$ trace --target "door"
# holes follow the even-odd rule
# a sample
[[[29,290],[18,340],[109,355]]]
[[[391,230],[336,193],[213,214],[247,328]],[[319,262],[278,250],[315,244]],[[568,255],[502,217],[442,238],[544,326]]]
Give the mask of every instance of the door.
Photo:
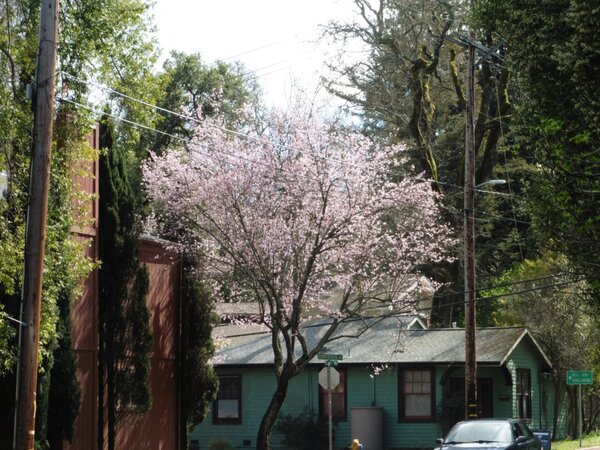
[[[478,418],[493,418],[493,407],[492,384],[492,378],[479,378],[477,381],[478,414]]]
[[[493,418],[493,403],[492,380],[491,378],[478,378],[477,383],[477,406],[478,418]],[[465,393],[464,378],[449,378],[449,390],[455,398],[464,399]],[[455,422],[462,420],[464,420],[464,406],[455,409]]]

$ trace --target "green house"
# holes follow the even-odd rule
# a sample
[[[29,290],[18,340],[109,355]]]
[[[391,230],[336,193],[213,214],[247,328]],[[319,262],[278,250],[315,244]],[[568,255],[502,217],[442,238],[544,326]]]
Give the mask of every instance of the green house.
[[[365,318],[345,323],[336,331],[336,337],[322,353],[336,355],[339,384],[331,391],[331,411],[334,423],[334,448],[348,448],[354,438],[360,439],[366,450],[419,449],[433,449],[436,438],[441,436],[457,421],[464,417],[464,382],[465,336],[464,329],[427,329],[417,317]],[[550,429],[553,420],[547,380],[552,365],[534,338],[524,327],[481,328],[476,332],[476,347],[479,417],[515,418],[527,419],[532,429]],[[223,439],[236,449],[255,448],[258,427],[276,385],[270,334],[259,334],[233,343],[221,351],[219,363],[216,367],[221,383],[217,400],[213,404],[211,415],[190,434],[190,449],[205,449],[212,440]],[[280,414],[294,416],[306,414],[328,418],[329,393],[320,386],[319,374],[325,367],[325,361],[315,358],[303,372],[292,380],[285,403]],[[311,324],[307,342],[315,342],[324,330],[325,321]],[[282,449],[281,436],[274,432],[271,439],[272,449]]]

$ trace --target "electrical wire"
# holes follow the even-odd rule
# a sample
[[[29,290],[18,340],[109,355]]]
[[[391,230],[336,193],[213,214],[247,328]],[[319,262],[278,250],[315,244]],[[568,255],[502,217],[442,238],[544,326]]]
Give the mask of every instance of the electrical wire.
[[[194,123],[200,124],[204,122],[191,116],[187,116],[149,103],[114,90],[102,85],[81,79],[65,72],[60,72],[64,75],[69,78],[87,85],[97,87],[101,89],[140,104]],[[153,132],[167,136],[185,143],[191,142],[191,140],[170,134],[129,120],[124,118],[111,115],[115,120],[119,120],[131,126],[138,127],[147,131]],[[496,220],[500,220],[514,223],[515,225],[519,224],[531,226],[531,222],[516,219],[514,212],[514,203],[510,202],[513,209],[513,219],[484,212],[482,214],[489,216]],[[211,126],[222,131],[236,135],[243,138],[254,140],[260,143],[269,142],[259,137],[249,136],[243,133],[213,124],[208,124]],[[268,166],[267,163],[252,160],[225,152],[220,152],[223,154],[233,158],[241,159],[245,162],[249,162]],[[65,98],[61,99],[79,106],[99,114],[106,114],[100,111]],[[476,190],[476,191],[494,195],[504,195],[512,198],[515,194],[507,194],[495,191],[485,190]],[[435,183],[459,188],[461,187],[450,183],[440,182]],[[488,223],[494,223],[490,221],[481,218],[476,218],[477,222]],[[520,238],[518,242],[520,252],[523,261],[522,246],[522,241]],[[331,158],[324,158],[342,164],[346,163]],[[450,211],[446,210],[454,215],[459,215],[458,211]],[[596,242],[589,242],[594,245],[600,245]]]
[[[192,138],[184,138],[135,122],[78,102],[62,97],[57,100],[65,102],[99,115],[104,115],[127,125],[133,127],[163,135],[187,144],[192,142]],[[288,171],[279,167],[275,167],[267,163],[249,158],[215,149],[215,152],[228,157],[241,160],[246,163],[256,164],[286,172]],[[252,137],[240,132],[215,125],[214,127],[223,131],[232,133],[242,137],[252,139]],[[204,152],[196,148],[190,148],[189,151],[211,157],[215,157],[214,153]],[[190,116],[185,116],[175,112],[165,110],[165,111],[181,117],[187,119],[200,123],[202,122]],[[514,219],[504,217],[487,213],[495,219],[514,222]],[[474,219],[481,223],[494,223],[494,221],[483,219],[479,216]],[[457,211],[452,211],[446,208],[446,211],[456,216],[463,215]],[[328,160],[342,164],[346,162],[328,158],[322,158]],[[142,104],[147,103],[137,99],[131,98],[132,100],[140,102]],[[531,223],[522,221],[517,222],[527,225],[531,225]],[[492,193],[495,191],[476,190],[481,192]],[[268,141],[262,140],[257,141],[263,143]],[[463,225],[455,225],[459,229]],[[164,108],[156,107],[157,109],[164,110]],[[407,202],[406,204],[411,205]]]
[[[504,143],[506,140],[503,122],[500,112],[499,81],[497,76],[496,78],[496,99],[499,123],[502,140]],[[510,197],[511,210],[513,214],[513,218],[515,219],[515,232],[517,235],[517,242],[522,263],[524,260],[524,253],[523,249],[521,245],[520,237],[520,233],[518,227],[517,227],[515,206],[512,197]],[[510,174],[508,170],[505,170],[505,174],[507,181],[509,192],[512,196],[512,186]],[[504,164],[504,168],[508,167],[508,161],[507,157],[506,152],[503,152]]]
[[[65,98],[61,98],[60,100],[88,110],[95,113],[109,116],[113,118],[129,125],[139,127],[146,130],[166,135],[184,142],[189,142],[189,140],[160,131],[126,119],[113,115]],[[506,296],[516,295],[536,290],[549,288],[582,281],[578,280],[558,283],[516,292],[498,295],[484,298],[488,299],[499,298]],[[563,275],[560,273],[554,275],[504,284],[483,288],[476,289],[476,292],[482,292],[518,284],[556,277]],[[442,298],[448,296],[464,295],[464,292],[452,292],[454,293],[436,296],[436,298]],[[245,162],[260,163],[256,161],[247,160]],[[445,304],[444,307],[453,306],[452,304]],[[209,156],[214,156],[209,153],[201,152]],[[238,156],[233,155],[223,152],[227,156]],[[514,219],[503,218],[499,218],[506,220],[512,220]],[[529,224],[531,223],[520,221],[522,223]],[[17,319],[9,318],[15,321]],[[464,302],[458,303],[462,305]]]
[[[68,103],[80,108],[82,108],[99,115],[104,116],[110,117],[114,119],[135,127],[161,134],[184,142],[188,142],[188,140],[159,130],[153,128],[139,123],[131,121],[122,117],[117,116],[97,109],[69,99],[62,97],[57,99],[59,101]]]
[[[578,283],[583,280],[574,280],[572,281],[568,281],[535,287],[515,292],[500,294],[494,296],[484,297],[469,301],[461,301],[440,305],[443,307],[462,306],[471,303],[479,303],[483,301],[489,301],[507,297],[511,297],[527,293],[536,292],[542,290]],[[409,308],[393,313],[393,315],[412,314],[431,311],[437,307],[432,306],[429,307]],[[241,337],[255,335],[266,335],[272,332],[269,330],[250,333],[224,336],[218,336],[221,338],[226,338]],[[307,328],[325,327],[331,325],[330,323],[316,324],[310,324],[304,327]],[[421,303],[426,300],[413,300],[415,301],[405,302],[405,305],[416,304]],[[362,318],[353,319],[348,320],[362,320]]]
[[[232,60],[238,59],[239,57],[243,56],[263,50],[280,44],[286,42],[288,42],[292,39],[288,38],[287,39],[283,39],[266,44],[243,52],[238,54],[221,59],[217,59],[213,64],[215,65],[219,62],[226,62]]]

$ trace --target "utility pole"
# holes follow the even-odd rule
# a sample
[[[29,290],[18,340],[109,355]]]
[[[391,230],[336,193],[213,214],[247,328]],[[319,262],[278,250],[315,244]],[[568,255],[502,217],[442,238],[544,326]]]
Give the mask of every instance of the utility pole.
[[[21,325],[19,335],[20,348],[17,384],[15,423],[13,446],[14,450],[33,450],[35,438],[35,420],[39,337],[44,256],[46,237],[46,228],[54,106],[55,75],[58,29],[58,0],[43,0],[41,6],[40,28],[35,90],[33,144],[31,163],[25,251],[25,262],[22,301]]]
[[[501,41],[489,49],[475,41],[475,36],[473,32],[467,37],[461,37],[457,39],[446,35],[445,39],[467,49],[467,81],[466,104],[464,187],[464,216],[463,220],[464,236],[464,297],[465,319],[465,420],[477,419],[477,373],[476,350],[476,282],[475,259],[475,223],[474,219],[475,205],[475,190],[484,184],[503,184],[505,180],[492,180],[479,185],[475,185],[475,67],[489,59],[502,61],[502,57],[498,53],[499,49],[504,45],[505,41]],[[476,61],[476,53],[481,54],[480,60]]]
[[[475,45],[469,40],[467,47],[467,77],[466,110],[465,157],[464,206],[464,275],[465,329],[465,419],[468,420],[477,418],[477,374],[476,351],[476,303],[475,244],[474,214],[475,200],[475,132],[474,114],[475,104]]]

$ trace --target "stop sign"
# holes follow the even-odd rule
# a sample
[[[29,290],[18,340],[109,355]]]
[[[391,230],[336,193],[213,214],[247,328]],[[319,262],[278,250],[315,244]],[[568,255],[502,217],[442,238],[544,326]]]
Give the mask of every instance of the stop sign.
[[[319,383],[323,388],[328,390],[333,389],[338,385],[340,381],[340,377],[339,373],[335,368],[331,367],[324,367],[319,373],[318,380],[319,378]],[[328,380],[328,376],[327,374],[330,370],[330,380],[329,387],[327,382]]]

